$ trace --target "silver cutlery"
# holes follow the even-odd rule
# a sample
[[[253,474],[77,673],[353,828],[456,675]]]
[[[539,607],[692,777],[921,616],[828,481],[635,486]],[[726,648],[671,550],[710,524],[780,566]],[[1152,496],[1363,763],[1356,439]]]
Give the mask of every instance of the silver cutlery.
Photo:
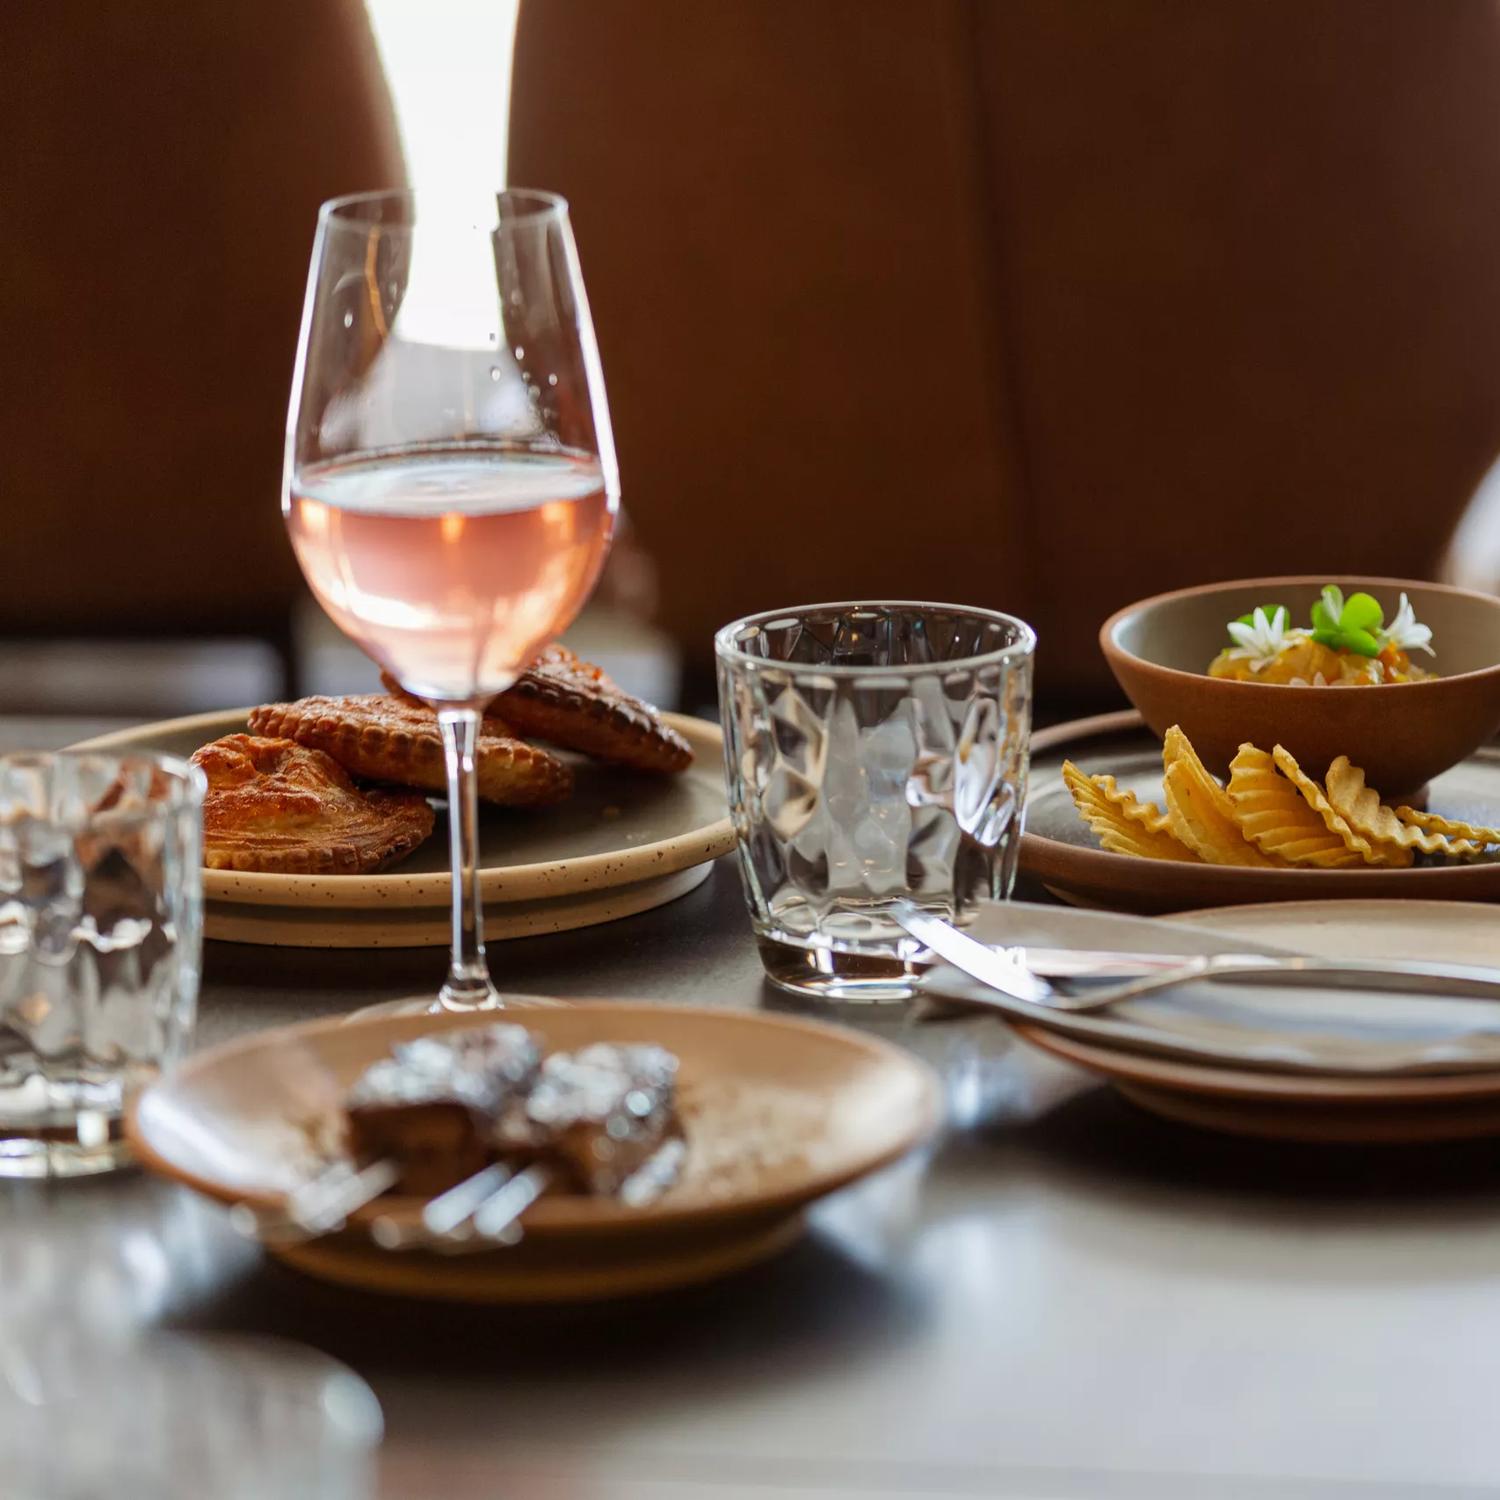
[[[989,948],[938,917],[907,902],[897,902],[891,910],[896,922],[933,952],[996,993],[987,1003],[997,1010],[1015,1009],[1035,1020],[1037,1012],[1088,1013],[1194,982],[1221,981],[1373,989],[1434,996],[1500,1000],[1500,970],[1458,964],[1344,960],[1288,955],[1237,954],[1187,955],[1073,954],[1076,964],[1055,966],[1071,971],[1056,977],[1101,979],[1136,966],[1135,976],[1077,993],[1064,993],[1020,957],[1035,950]],[[955,996],[955,1004],[985,1005],[985,999]]]
[[[541,1163],[517,1172],[496,1162],[427,1202],[416,1225],[387,1214],[378,1215],[369,1225],[373,1242],[388,1251],[424,1249],[446,1254],[499,1248],[517,1243],[522,1237],[518,1220],[556,1181],[553,1171]],[[356,1171],[349,1163],[335,1163],[289,1193],[283,1210],[258,1209],[243,1202],[232,1207],[231,1225],[247,1237],[272,1246],[300,1244],[345,1229],[348,1216],[394,1187],[400,1172],[394,1163],[378,1161]],[[621,1185],[616,1198],[629,1207],[646,1207],[677,1182],[688,1153],[685,1141],[669,1139]]]
[[[246,1203],[235,1204],[230,1211],[230,1225],[246,1237],[271,1245],[291,1245],[341,1231],[349,1215],[389,1191],[400,1178],[397,1164],[381,1159],[356,1170],[350,1163],[336,1162],[290,1191],[281,1210],[260,1209]]]

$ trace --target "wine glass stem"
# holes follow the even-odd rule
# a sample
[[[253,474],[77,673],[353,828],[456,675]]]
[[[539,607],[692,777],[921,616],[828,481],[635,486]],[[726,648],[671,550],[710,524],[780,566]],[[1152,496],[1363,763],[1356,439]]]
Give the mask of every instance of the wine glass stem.
[[[484,944],[478,869],[478,833],[476,753],[481,720],[480,711],[473,707],[440,707],[438,714],[446,760],[452,879],[452,943],[449,975],[438,997],[442,1009],[457,1010],[494,1007],[503,1004],[489,977]]]

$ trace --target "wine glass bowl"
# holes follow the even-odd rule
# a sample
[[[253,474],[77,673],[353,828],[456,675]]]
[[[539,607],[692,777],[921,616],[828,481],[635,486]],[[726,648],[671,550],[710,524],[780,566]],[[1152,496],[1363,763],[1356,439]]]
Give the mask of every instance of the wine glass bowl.
[[[448,757],[454,889],[454,955],[441,1002],[456,1007],[499,1003],[485,966],[475,864],[477,825],[473,756],[481,712],[576,615],[598,581],[618,508],[618,476],[599,360],[565,201],[547,193],[507,190],[475,198],[428,200],[408,192],[362,194],[330,201],[319,213],[289,412],[282,505],[294,551],[312,592],[341,629],[405,687],[437,708]]]

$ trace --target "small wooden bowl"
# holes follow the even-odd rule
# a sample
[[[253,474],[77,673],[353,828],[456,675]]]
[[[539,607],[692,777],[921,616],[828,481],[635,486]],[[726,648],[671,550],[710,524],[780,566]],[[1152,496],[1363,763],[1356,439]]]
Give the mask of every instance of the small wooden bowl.
[[[1100,645],[1119,683],[1155,734],[1179,724],[1212,770],[1223,775],[1240,744],[1248,741],[1266,749],[1283,744],[1310,774],[1321,779],[1332,760],[1343,754],[1365,769],[1369,783],[1388,799],[1417,794],[1429,780],[1465,758],[1500,728],[1500,598],[1433,583],[1370,577],[1287,576],[1207,585],[1156,596],[1121,609],[1101,626]],[[1286,604],[1294,624],[1305,623],[1323,585],[1336,582],[1347,596],[1360,589],[1377,597],[1390,619],[1405,591],[1419,621],[1432,627],[1436,678],[1421,682],[1363,687],[1301,687],[1209,678],[1208,664],[1228,641],[1226,623],[1262,605]]]

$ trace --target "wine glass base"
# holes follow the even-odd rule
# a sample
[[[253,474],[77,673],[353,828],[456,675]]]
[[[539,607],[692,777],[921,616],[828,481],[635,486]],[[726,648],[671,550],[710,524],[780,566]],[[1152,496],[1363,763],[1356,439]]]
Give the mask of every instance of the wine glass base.
[[[486,975],[479,982],[457,985],[451,982],[445,983],[438,993],[435,1004],[438,1009],[457,1013],[502,1008],[504,1001]]]
[[[439,999],[429,994],[381,1002],[358,1008],[343,1018],[346,1022],[385,1017],[413,1015],[449,1015],[457,1013],[452,1007],[444,1006]],[[568,1002],[552,997],[525,994],[497,995],[493,1005],[473,1007],[477,1014],[487,1016],[497,1011],[506,1011],[513,1008],[558,1007],[564,1006]]]

